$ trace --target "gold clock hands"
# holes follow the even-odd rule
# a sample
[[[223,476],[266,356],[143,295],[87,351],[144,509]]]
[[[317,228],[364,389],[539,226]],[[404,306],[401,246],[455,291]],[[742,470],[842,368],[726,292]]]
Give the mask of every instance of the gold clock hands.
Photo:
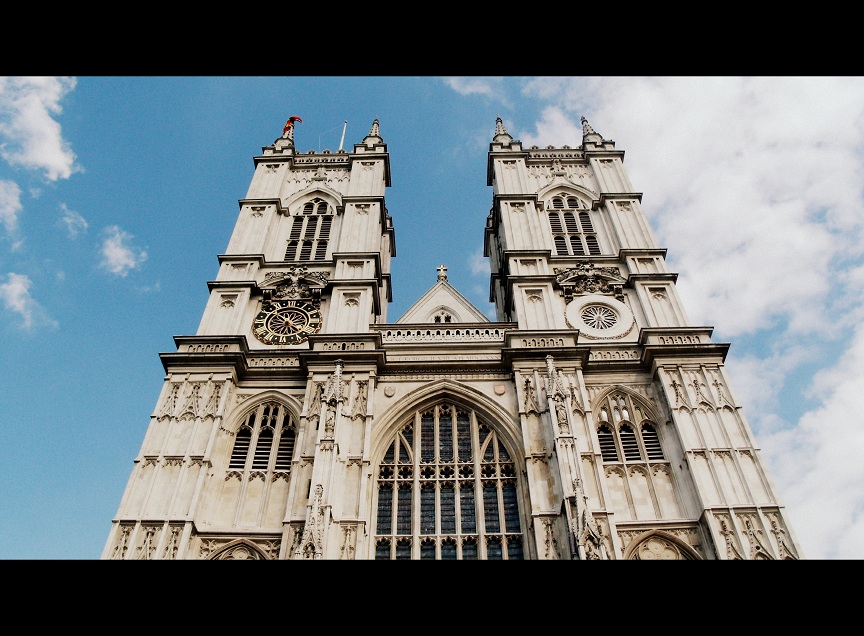
[[[270,327],[272,331],[287,334],[294,333],[303,329],[307,325],[307,320],[304,313],[296,310],[290,310],[273,314],[270,321]]]

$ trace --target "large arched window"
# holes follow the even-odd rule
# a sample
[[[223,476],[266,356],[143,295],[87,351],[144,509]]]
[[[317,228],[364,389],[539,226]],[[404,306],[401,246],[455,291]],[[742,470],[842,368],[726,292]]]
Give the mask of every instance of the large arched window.
[[[377,511],[375,523],[375,559],[454,559],[523,559],[523,548],[516,466],[499,435],[473,411],[448,402],[442,402],[411,415],[397,433],[378,468],[377,479]]]

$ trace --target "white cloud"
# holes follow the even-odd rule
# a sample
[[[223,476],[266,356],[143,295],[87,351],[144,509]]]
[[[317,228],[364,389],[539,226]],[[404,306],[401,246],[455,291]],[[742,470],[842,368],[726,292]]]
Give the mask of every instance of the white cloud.
[[[23,208],[20,198],[21,194],[20,188],[15,182],[4,180],[0,180],[0,221],[6,229],[7,233],[12,234],[17,228],[17,221],[18,215]]]
[[[807,557],[813,559],[851,558],[864,559],[864,463],[860,460],[864,445],[864,373],[864,328],[859,328],[849,343],[847,351],[836,365],[817,374],[814,384],[822,398],[819,407],[803,415],[796,426],[761,436],[762,447],[766,449],[772,475],[781,488],[794,531],[804,544]]]
[[[137,288],[137,291],[144,294],[157,293],[161,291],[161,283],[157,280],[153,285],[145,286],[141,286]]]
[[[47,316],[42,308],[31,295],[30,291],[32,283],[28,276],[11,272],[7,276],[6,282],[0,284],[0,299],[3,303],[5,309],[18,315],[22,321],[19,326],[26,331],[36,326],[47,326],[53,328],[58,327],[57,322]]]
[[[478,94],[492,96],[496,94],[500,94],[500,90],[502,83],[502,78],[498,77],[444,77],[443,80],[449,87],[461,95],[473,95]]]
[[[43,170],[45,177],[51,181],[67,178],[81,169],[76,163],[76,157],[69,144],[62,138],[60,124],[52,117],[63,112],[59,102],[76,87],[76,79],[68,77],[0,77],[0,154],[10,165]]]
[[[131,269],[139,269],[148,256],[146,252],[129,244],[133,237],[117,225],[106,227],[104,231],[105,236],[101,250],[102,259],[100,266],[115,275],[125,277]]]
[[[483,255],[483,248],[480,248],[469,256],[468,265],[472,276],[489,276],[490,272],[491,264],[488,258]]]
[[[70,238],[75,238],[81,232],[86,231],[89,225],[82,215],[74,211],[69,209],[66,205],[61,203],[60,207],[62,212],[60,221],[65,227]]]
[[[570,117],[560,108],[554,106],[545,108],[541,115],[541,120],[536,123],[536,135],[529,132],[519,133],[523,148],[529,148],[533,146],[544,147],[550,145],[560,146],[565,144],[575,148],[581,144],[582,134],[582,126],[573,122]],[[567,140],[566,143],[560,140]]]

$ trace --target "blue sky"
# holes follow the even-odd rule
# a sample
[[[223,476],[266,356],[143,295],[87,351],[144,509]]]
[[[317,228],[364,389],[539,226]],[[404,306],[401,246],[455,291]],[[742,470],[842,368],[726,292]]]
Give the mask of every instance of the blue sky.
[[[294,138],[299,151],[337,149],[345,128],[344,148],[360,142],[376,117],[391,156],[392,186],[385,195],[397,236],[389,321],[394,323],[436,280],[436,266],[446,264],[450,283],[490,317],[488,260],[482,257],[483,230],[493,194],[486,184],[486,156],[499,114],[510,134],[527,145],[580,145],[581,116],[625,154],[625,165],[672,270],[692,324],[714,326],[714,341],[732,342],[727,361],[734,394],[743,407],[806,558],[855,559],[864,557],[864,327],[864,77],[122,77],[0,77],[0,360],[5,388],[0,394],[0,559],[99,559],[160,390],[164,372],[158,353],[175,351],[173,336],[194,334],[208,297],[207,281],[214,279],[253,171],[253,157],[279,137],[288,115],[301,116]]]

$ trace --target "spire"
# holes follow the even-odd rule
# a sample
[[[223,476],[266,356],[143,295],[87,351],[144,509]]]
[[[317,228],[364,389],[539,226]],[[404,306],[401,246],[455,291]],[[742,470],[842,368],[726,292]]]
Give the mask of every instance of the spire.
[[[502,143],[507,142],[511,142],[512,138],[509,134],[504,127],[503,122],[499,115],[496,120],[496,129],[495,134],[493,138],[493,142],[497,142]]]
[[[378,118],[375,118],[372,125],[370,131],[364,139],[363,142],[369,145],[376,142],[379,143],[383,143],[383,140],[380,134],[379,126],[379,122]]]
[[[601,135],[595,132],[586,118],[582,115],[581,120],[583,128],[583,143],[588,142],[598,144],[602,144],[604,141]]]

